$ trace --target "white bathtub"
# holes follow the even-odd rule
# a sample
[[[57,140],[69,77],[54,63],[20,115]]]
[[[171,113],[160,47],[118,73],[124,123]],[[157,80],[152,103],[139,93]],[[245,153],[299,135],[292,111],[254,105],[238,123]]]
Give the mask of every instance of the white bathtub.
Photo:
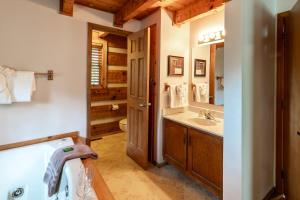
[[[67,161],[64,167],[58,194],[53,195],[50,199],[48,196],[48,187],[43,181],[43,177],[48,164],[48,162],[53,152],[58,148],[74,144],[72,138],[63,138],[65,139],[56,140],[38,144],[12,149],[0,151],[0,200],[14,200],[13,198],[9,198],[9,194],[16,190],[18,188],[23,188],[24,194],[20,197],[14,199],[19,200],[76,200],[80,199],[76,193],[78,184],[80,170],[83,165],[80,159],[76,159]],[[94,190],[92,190],[92,199],[97,199]]]

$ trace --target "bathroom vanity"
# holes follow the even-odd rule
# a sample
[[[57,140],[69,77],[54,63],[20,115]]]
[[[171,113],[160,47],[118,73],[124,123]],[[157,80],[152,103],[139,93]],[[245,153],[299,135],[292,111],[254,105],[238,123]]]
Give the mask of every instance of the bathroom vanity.
[[[209,120],[199,116],[199,114],[194,112],[186,111],[187,112],[164,116],[164,126],[163,130],[164,140],[163,152],[164,158],[168,163],[175,166],[186,174],[191,177],[211,191],[221,197],[222,196],[223,178],[223,119]]]

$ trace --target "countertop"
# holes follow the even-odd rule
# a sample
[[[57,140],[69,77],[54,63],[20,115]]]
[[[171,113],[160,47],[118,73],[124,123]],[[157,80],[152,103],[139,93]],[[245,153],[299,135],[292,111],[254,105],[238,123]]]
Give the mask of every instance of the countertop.
[[[195,112],[190,111],[186,111],[182,113],[180,113],[172,114],[164,116],[164,118],[181,124],[198,130],[210,133],[211,134],[218,136],[223,137],[224,123],[224,119],[218,118],[216,118],[216,123],[213,125],[203,125],[196,122],[194,122],[198,119],[204,119],[200,117],[199,118],[199,114]]]

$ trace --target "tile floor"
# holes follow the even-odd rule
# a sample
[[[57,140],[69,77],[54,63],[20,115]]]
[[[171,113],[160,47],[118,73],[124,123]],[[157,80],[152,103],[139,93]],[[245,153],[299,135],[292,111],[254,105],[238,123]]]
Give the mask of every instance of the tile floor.
[[[98,153],[99,158],[96,162],[98,168],[116,200],[216,200],[218,199],[209,193],[179,171],[170,165],[161,168],[151,167],[146,171],[140,167],[126,155],[125,144],[126,144],[124,132],[113,135],[104,137],[103,139],[92,142],[91,147]]]

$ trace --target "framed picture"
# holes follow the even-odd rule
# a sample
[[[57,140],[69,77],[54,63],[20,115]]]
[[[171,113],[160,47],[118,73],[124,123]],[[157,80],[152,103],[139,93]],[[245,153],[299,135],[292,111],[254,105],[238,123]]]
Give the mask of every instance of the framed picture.
[[[184,74],[184,57],[174,56],[168,56],[168,76],[183,76]]]
[[[205,77],[206,75],[206,60],[199,59],[195,59],[194,66],[194,76],[197,77]]]

